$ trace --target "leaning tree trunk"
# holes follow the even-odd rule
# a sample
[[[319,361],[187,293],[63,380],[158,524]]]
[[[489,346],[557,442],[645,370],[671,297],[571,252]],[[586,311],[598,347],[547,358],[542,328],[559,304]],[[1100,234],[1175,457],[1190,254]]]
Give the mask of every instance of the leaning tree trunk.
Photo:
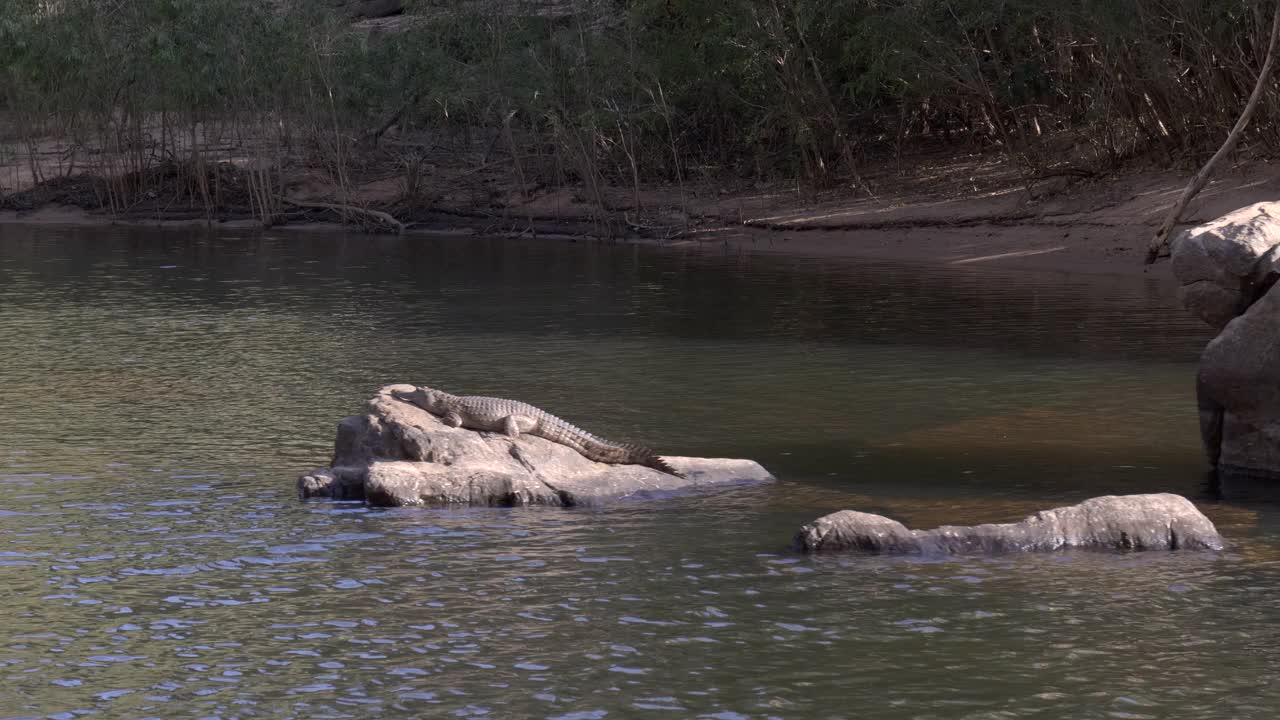
[[[1273,68],[1278,39],[1280,39],[1280,3],[1275,11],[1267,53],[1250,98],[1225,142],[1219,149],[1191,180],[1151,241],[1144,264],[1151,264],[1168,250],[1169,237],[1190,202],[1206,185],[1216,165],[1236,147],[1263,94]]]

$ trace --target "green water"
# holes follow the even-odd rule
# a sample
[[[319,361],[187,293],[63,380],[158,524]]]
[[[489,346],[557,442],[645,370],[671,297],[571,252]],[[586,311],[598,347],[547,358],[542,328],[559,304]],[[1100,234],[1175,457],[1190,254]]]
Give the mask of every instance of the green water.
[[[1271,683],[1280,655],[1272,628],[1280,608],[1280,516],[1274,506],[1219,502],[1206,491],[1196,433],[1191,373],[1208,331],[1178,312],[1168,280],[1027,273],[584,244],[285,235],[211,236],[193,232],[1,228],[0,251],[0,717],[99,717],[890,718],[1271,717],[1280,695]],[[535,402],[599,434],[647,443],[667,453],[757,458],[781,478],[776,485],[593,509],[373,510],[354,503],[299,503],[293,491],[297,473],[327,463],[336,424],[382,384],[408,381]],[[1053,555],[943,560],[794,556],[786,545],[801,523],[842,507],[887,513],[912,525],[1006,520],[1094,494],[1161,490],[1188,494],[1216,521],[1232,546],[1226,554]]]

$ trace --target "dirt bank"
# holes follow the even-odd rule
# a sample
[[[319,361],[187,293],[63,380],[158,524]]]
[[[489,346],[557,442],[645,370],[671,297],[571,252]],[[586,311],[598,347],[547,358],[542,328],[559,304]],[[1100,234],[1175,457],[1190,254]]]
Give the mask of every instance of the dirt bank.
[[[729,198],[719,204],[723,226],[703,228],[676,242],[720,243],[766,251],[938,263],[959,266],[984,266],[1115,274],[1167,274],[1167,262],[1145,267],[1142,261],[1148,242],[1186,183],[1187,174],[1164,169],[1122,173],[1044,190],[1038,199],[1011,179],[1002,184],[956,167],[935,169],[940,175],[921,177],[918,187],[906,187],[891,195],[827,200],[802,206],[779,194]],[[1184,225],[1205,222],[1249,203],[1280,198],[1280,181],[1263,162],[1243,164],[1225,171],[1195,199],[1184,217]]]
[[[696,187],[610,190],[608,209],[602,212],[569,189],[551,189],[520,194],[495,175],[441,173],[428,181],[418,202],[405,202],[401,182],[393,177],[373,177],[352,186],[341,198],[320,174],[301,172],[289,177],[288,194],[295,199],[340,203],[391,214],[412,233],[510,234],[543,238],[599,238],[611,234],[618,241],[712,250],[736,250],[978,266],[1132,275],[1168,273],[1165,265],[1143,266],[1142,259],[1148,240],[1184,185],[1187,173],[1167,170],[1130,171],[1080,180],[1056,177],[1028,186],[1011,166],[975,156],[914,157],[905,175],[885,165],[864,174],[871,192],[840,189],[809,195],[781,185],[731,188]],[[213,225],[238,229],[260,227],[250,208],[233,203],[210,212],[182,207],[162,197],[114,214],[98,209],[91,178],[81,176],[32,185],[0,197],[0,223],[75,224]],[[1280,182],[1261,161],[1225,169],[1188,209],[1186,223],[1201,223],[1246,204],[1280,197]],[[353,215],[325,209],[295,207],[279,218],[281,229],[324,229],[359,220]]]

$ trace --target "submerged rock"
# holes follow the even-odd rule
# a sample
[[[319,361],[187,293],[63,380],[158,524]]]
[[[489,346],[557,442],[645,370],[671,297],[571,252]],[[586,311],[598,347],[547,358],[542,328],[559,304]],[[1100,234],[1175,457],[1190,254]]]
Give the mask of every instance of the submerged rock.
[[[1223,542],[1212,522],[1182,495],[1164,494],[1095,497],[1079,504],[1039,512],[1019,522],[970,526],[944,526],[930,530],[910,530],[897,521],[878,515],[848,510],[827,515],[802,527],[794,541],[796,548],[805,552],[852,551],[898,554],[942,554],[976,552],[1045,551],[1072,548],[1123,550],[1223,549]]]
[[[415,386],[393,385],[384,387],[366,403],[363,414],[343,419],[338,426],[332,466],[306,473],[297,480],[301,498],[363,499],[371,504],[391,506],[461,504],[491,506],[538,505],[580,506],[629,497],[648,497],[706,487],[773,481],[773,477],[760,465],[750,460],[664,457],[685,479],[639,465],[611,465],[590,461],[571,448],[528,434],[512,440],[503,435],[450,427],[429,412],[394,397],[394,391],[411,392]]]

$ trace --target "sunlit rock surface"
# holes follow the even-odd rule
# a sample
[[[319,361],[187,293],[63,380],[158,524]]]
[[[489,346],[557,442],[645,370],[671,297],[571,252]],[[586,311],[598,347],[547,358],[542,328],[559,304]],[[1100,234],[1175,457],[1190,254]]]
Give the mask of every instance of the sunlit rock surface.
[[[848,510],[827,515],[802,527],[794,541],[796,548],[805,552],[850,551],[896,554],[946,554],[983,552],[1046,551],[1072,548],[1114,550],[1222,549],[1224,544],[1213,523],[1185,498],[1171,493],[1097,497],[1075,505],[1038,512],[1019,522],[970,526],[944,526],[930,530],[911,530],[897,521],[878,515]]]
[[[1280,244],[1280,203],[1257,203],[1237,210],[1209,223],[1187,229],[1178,235],[1171,244],[1172,271],[1180,284],[1179,298],[1188,310],[1216,328],[1222,328],[1250,305],[1276,271],[1277,248]]]
[[[751,460],[666,457],[667,462],[687,477],[682,478],[638,465],[612,465],[590,461],[572,449],[538,437],[524,435],[514,441],[503,435],[449,427],[427,411],[393,397],[393,390],[412,391],[411,385],[393,385],[382,388],[365,406],[363,414],[346,418],[339,423],[332,466],[305,473],[297,481],[302,498],[363,499],[374,505],[471,505],[494,506],[535,505],[587,505],[624,498],[653,497],[702,488],[773,481],[769,472]]]
[[[1172,269],[1181,285],[1179,295],[1187,309],[1220,331],[1203,352],[1196,382],[1202,441],[1210,465],[1225,475],[1271,476],[1280,478],[1280,298],[1275,288],[1280,256],[1280,203],[1258,203],[1240,209],[1212,222],[1186,230],[1172,243]]]

